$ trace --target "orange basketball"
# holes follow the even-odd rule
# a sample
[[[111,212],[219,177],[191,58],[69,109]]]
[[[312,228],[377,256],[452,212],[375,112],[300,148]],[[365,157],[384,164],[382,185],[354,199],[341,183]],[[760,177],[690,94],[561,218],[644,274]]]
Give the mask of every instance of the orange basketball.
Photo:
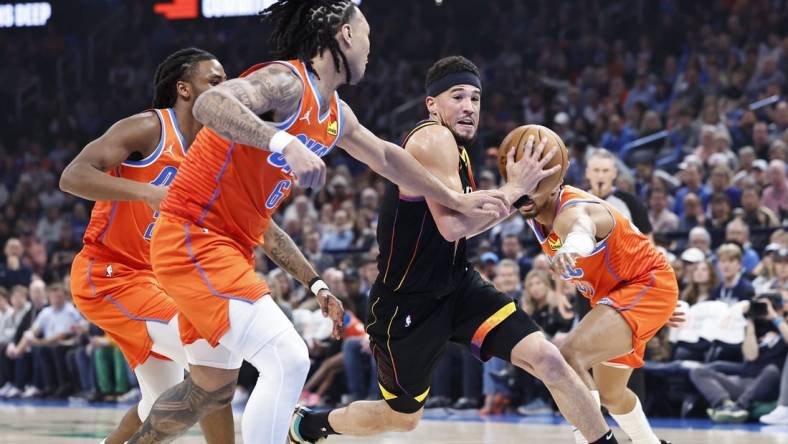
[[[543,155],[545,155],[551,150],[553,146],[558,146],[559,150],[549,162],[545,165],[544,169],[548,169],[555,165],[561,164],[561,169],[554,174],[541,180],[536,189],[536,193],[540,193],[551,190],[558,186],[565,176],[569,162],[569,155],[564,143],[560,137],[549,128],[539,125],[524,125],[513,130],[505,137],[498,150],[499,160],[499,170],[503,178],[507,178],[506,168],[507,158],[507,154],[513,145],[516,147],[515,160],[519,160],[523,154],[525,146],[530,135],[534,137],[534,148],[538,145],[543,138],[547,138],[548,142],[544,149]]]

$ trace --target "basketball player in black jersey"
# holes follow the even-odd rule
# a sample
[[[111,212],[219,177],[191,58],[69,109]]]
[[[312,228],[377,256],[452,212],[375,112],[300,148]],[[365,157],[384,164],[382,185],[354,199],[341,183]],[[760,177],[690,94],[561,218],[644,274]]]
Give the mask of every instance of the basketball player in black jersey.
[[[429,393],[432,372],[450,340],[465,345],[480,359],[497,357],[513,363],[540,378],[550,390],[566,419],[580,429],[589,442],[616,442],[590,392],[526,313],[518,309],[513,301],[481,278],[467,260],[465,239],[491,227],[503,219],[477,218],[455,212],[406,188],[389,183],[380,211],[377,237],[380,249],[378,264],[380,274],[371,291],[367,330],[378,369],[378,382],[384,401],[356,401],[347,407],[320,413],[297,407],[291,423],[290,440],[294,443],[314,443],[334,433],[361,436],[414,429],[422,416],[424,402]],[[481,85],[478,68],[466,58],[455,56],[439,60],[429,70],[426,83],[429,118],[416,126],[405,140],[404,147],[428,170],[453,190],[471,192],[475,187],[469,157],[465,149],[475,137],[479,120]],[[512,149],[509,154],[508,183],[501,188],[511,203],[533,191],[540,180],[560,168],[542,169],[557,150],[557,146],[540,161],[544,143],[534,147],[531,138],[522,158],[514,163]]]

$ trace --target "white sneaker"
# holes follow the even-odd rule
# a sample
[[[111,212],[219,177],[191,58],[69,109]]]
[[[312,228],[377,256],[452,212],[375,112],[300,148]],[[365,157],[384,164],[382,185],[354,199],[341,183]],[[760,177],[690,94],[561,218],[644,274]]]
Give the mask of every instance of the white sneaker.
[[[0,389],[0,397],[5,398],[6,396],[6,394],[13,386],[14,385],[9,382],[6,382]]]
[[[10,399],[19,397],[22,393],[22,391],[15,386],[13,386],[4,394],[3,398]]]
[[[765,424],[776,425],[788,425],[788,406],[784,406],[778,405],[775,410],[767,414],[760,417],[760,422]]]
[[[141,398],[141,393],[139,389],[135,387],[130,390],[122,395],[118,396],[117,401],[120,402],[138,402]]]
[[[21,394],[21,398],[25,399],[32,398],[39,396],[42,392],[34,386],[32,385],[31,385],[26,387],[25,391]]]

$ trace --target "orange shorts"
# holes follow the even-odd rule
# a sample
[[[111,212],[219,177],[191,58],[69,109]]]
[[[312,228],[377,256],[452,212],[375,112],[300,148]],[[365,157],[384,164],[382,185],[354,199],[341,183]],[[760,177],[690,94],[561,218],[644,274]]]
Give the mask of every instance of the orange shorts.
[[[179,325],[182,343],[187,345],[204,338],[214,347],[219,344],[219,339],[229,330],[229,301],[234,299],[252,303],[269,293],[268,285],[255,275],[253,254],[231,238],[200,227],[179,217],[163,213],[157,220],[152,233],[151,246],[151,261],[156,278],[177,305],[180,314]]]
[[[679,292],[675,275],[672,270],[653,270],[648,279],[642,282],[631,283],[613,291],[606,296],[599,299],[594,305],[601,304],[610,306],[618,311],[630,327],[632,332],[633,351],[626,355],[613,359],[607,362],[622,364],[636,369],[644,365],[644,356],[646,344],[667,322],[676,308]]]
[[[178,311],[173,300],[167,296],[157,281],[152,271],[134,269],[117,262],[91,257],[83,250],[74,258],[71,271],[71,291],[74,304],[87,319],[102,329],[119,347],[132,368],[146,361],[151,354],[166,359],[152,352],[153,343],[147,329],[146,322],[154,322],[169,323]]]

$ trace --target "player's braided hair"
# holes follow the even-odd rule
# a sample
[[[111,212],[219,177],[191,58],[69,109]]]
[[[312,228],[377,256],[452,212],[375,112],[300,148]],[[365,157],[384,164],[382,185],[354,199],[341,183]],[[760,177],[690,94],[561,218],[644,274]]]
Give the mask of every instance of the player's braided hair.
[[[351,0],[281,0],[260,12],[264,20],[274,25],[269,39],[274,57],[281,59],[301,59],[305,64],[307,69],[319,78],[310,60],[325,49],[329,50],[334,61],[336,71],[340,73],[340,60],[346,71],[347,84],[352,80],[347,60],[341,50],[335,36],[341,26],[348,23],[356,14],[356,7]]]
[[[205,60],[215,60],[216,58],[213,54],[197,48],[192,47],[179,50],[171,54],[157,67],[154,77],[154,85],[153,108],[169,108],[175,105],[177,98],[177,94],[176,85],[178,81],[187,79],[193,75],[198,63]]]

